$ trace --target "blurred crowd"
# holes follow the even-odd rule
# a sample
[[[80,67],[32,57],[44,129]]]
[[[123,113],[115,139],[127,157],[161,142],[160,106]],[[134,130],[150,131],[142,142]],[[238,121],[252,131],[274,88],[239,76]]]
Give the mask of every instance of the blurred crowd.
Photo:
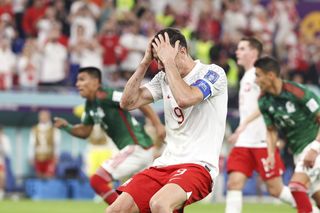
[[[0,0],[0,90],[7,90],[17,87],[24,89],[36,89],[40,86],[70,86],[74,85],[78,68],[85,66],[97,66],[103,71],[103,83],[113,87],[122,87],[135,69],[143,55],[149,40],[160,28],[171,26],[181,29],[188,39],[191,54],[205,63],[215,63],[224,67],[227,74],[230,88],[237,90],[239,80],[241,76],[241,69],[237,67],[235,60],[235,51],[237,42],[244,36],[254,36],[263,41],[265,54],[273,55],[281,61],[283,66],[282,73],[283,77],[314,85],[319,85],[320,67],[320,41],[319,34],[310,32],[302,23],[297,10],[297,6],[295,0],[271,0],[263,4],[258,0],[205,0],[201,1],[195,0],[81,0]],[[158,71],[156,62],[150,66],[150,78]]]

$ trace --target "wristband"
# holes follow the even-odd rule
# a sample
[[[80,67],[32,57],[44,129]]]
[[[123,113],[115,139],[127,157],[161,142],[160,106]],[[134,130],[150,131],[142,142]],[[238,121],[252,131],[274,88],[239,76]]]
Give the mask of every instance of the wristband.
[[[61,127],[61,129],[69,133],[71,133],[73,126],[74,125],[68,124],[65,126]]]
[[[312,149],[319,153],[320,153],[320,142],[316,140],[315,140],[311,143],[310,148]]]

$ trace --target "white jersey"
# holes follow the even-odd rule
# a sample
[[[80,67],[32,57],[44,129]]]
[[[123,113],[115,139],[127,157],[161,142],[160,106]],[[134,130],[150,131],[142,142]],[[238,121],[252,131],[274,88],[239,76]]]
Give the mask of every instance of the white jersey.
[[[260,90],[259,86],[255,82],[255,68],[246,71],[243,77],[240,82],[239,101],[240,124],[244,122],[245,119],[258,109],[258,98],[260,94]],[[240,134],[235,146],[240,147],[267,147],[266,140],[266,127],[263,120],[262,116],[260,116],[250,123],[248,125],[242,133]]]
[[[215,171],[213,176],[218,175],[218,164],[219,156],[223,140],[225,129],[227,109],[227,82],[225,73],[223,69],[216,65],[205,65],[196,60],[196,65],[188,75],[183,79],[189,86],[197,81],[206,81],[205,86],[210,86],[211,91],[210,96],[206,97],[203,101],[198,104],[185,109],[179,108],[175,100],[167,81],[165,72],[160,72],[148,83],[145,86],[152,94],[154,101],[161,99],[164,101],[164,109],[166,132],[166,140],[167,145],[162,155],[154,161],[154,166],[169,165],[185,163],[190,163],[207,164]]]

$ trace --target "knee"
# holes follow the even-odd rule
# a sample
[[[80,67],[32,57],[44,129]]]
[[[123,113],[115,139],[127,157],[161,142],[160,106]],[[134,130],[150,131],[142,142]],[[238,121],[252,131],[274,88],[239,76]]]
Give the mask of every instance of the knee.
[[[269,194],[274,197],[279,197],[281,193],[282,188],[275,187],[273,186],[269,186],[268,189]]]
[[[118,206],[111,205],[107,207],[105,212],[108,213],[113,213],[122,212],[122,209]]]
[[[168,208],[164,202],[160,199],[154,199],[154,198],[150,200],[149,205],[151,212],[158,213],[163,212],[167,212],[164,210]]]
[[[243,181],[236,180],[235,178],[228,178],[227,185],[227,189],[230,190],[242,190],[244,184]]]

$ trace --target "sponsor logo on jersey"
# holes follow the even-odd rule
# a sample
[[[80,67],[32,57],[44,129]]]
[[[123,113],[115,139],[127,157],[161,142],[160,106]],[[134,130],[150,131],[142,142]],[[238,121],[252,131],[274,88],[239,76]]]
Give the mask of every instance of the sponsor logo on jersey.
[[[206,79],[212,84],[214,84],[219,78],[219,74],[213,71],[214,70],[209,70],[204,77]]]
[[[292,102],[288,101],[287,103],[286,101],[286,109],[288,113],[292,113],[296,111],[295,106]]]

